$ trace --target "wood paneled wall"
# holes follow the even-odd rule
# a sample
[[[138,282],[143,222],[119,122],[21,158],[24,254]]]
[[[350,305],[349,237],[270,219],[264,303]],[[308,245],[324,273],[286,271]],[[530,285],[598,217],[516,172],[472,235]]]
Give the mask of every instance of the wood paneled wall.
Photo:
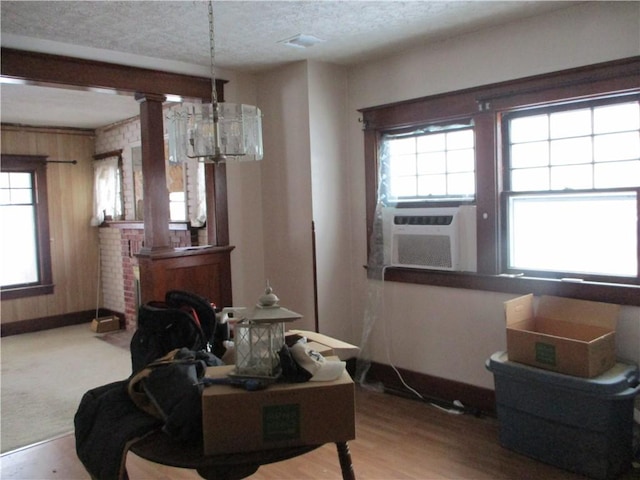
[[[47,172],[52,270],[55,289],[54,294],[4,301],[0,304],[2,324],[31,319],[50,317],[95,309],[97,301],[98,277],[98,228],[90,226],[93,200],[93,174],[92,157],[94,153],[94,136],[92,131],[6,126],[1,127],[1,144],[2,154],[46,155],[51,160],[77,160],[77,164],[48,163]],[[0,228],[11,228],[5,224]]]

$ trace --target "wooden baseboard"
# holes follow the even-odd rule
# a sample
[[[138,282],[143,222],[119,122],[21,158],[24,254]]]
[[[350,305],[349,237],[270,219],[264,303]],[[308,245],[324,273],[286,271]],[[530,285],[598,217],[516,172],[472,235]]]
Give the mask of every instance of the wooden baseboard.
[[[464,405],[465,412],[477,415],[485,414],[494,415],[496,410],[495,401],[495,391],[467,384],[398,368],[397,369],[405,383],[421,395],[424,400],[446,408],[451,408],[456,399]],[[419,400],[420,398],[403,384],[395,370],[389,365],[372,362],[366,376],[367,381],[383,384],[385,392]]]
[[[90,310],[40,318],[4,323],[0,324],[0,335],[2,337],[51,329],[91,322],[96,316],[96,310]],[[120,321],[120,329],[125,325],[124,315],[107,309],[102,308],[98,310],[98,317],[110,315],[114,315],[118,317]]]

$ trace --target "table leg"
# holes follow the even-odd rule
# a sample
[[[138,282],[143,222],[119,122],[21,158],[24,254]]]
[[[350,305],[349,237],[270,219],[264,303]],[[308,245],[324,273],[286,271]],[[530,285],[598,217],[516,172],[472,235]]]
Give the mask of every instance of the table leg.
[[[343,480],[355,480],[355,475],[352,463],[351,455],[349,449],[347,442],[336,442],[336,444]]]

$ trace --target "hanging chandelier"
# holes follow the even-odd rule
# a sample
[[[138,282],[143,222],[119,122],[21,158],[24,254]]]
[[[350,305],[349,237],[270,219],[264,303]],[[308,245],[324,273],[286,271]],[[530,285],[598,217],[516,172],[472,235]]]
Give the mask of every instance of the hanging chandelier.
[[[189,158],[195,158],[204,163],[223,163],[228,160],[249,161],[257,161],[263,159],[262,134],[262,115],[260,109],[255,106],[222,102],[218,103],[217,98],[215,68],[215,44],[212,0],[208,1],[210,55],[211,77],[211,103],[195,103],[171,108],[168,117],[169,122],[168,129],[169,137],[170,159],[174,162],[182,162]]]

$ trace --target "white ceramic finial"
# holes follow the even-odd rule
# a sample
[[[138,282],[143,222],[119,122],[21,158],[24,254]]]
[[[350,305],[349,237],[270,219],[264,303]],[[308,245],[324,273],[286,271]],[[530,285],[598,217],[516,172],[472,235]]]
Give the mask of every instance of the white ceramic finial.
[[[273,290],[270,285],[268,280],[267,280],[264,294],[260,297],[258,301],[258,305],[264,307],[268,307],[277,306],[279,299],[273,292]]]

